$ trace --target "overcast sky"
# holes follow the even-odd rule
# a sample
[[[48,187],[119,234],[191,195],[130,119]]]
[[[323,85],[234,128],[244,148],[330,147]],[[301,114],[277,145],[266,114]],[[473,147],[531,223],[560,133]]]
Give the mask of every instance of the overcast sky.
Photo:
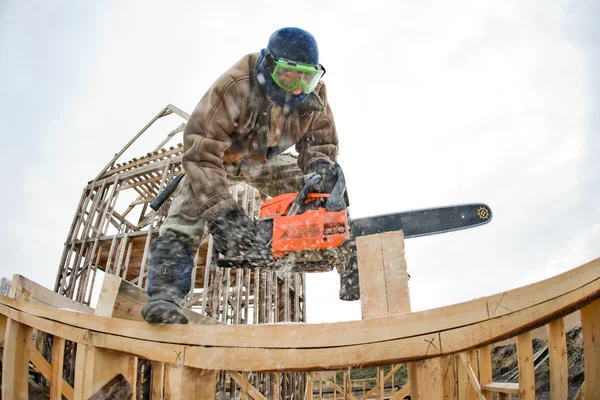
[[[486,202],[496,214],[490,225],[465,231],[406,241],[413,311],[417,311],[489,295],[558,274],[600,256],[600,156],[600,51],[600,3],[593,1],[500,2],[484,1],[311,1],[301,2],[231,1],[198,2],[118,1],[91,2],[0,0],[0,124],[3,144],[2,173],[0,277],[20,273],[52,289],[66,236],[83,189],[126,142],[169,102],[190,113],[214,79],[245,54],[263,49],[272,31],[285,26],[297,26],[312,32],[317,40],[340,139],[340,162],[346,173],[351,201],[351,213],[354,217],[471,202]],[[337,301],[338,276],[331,273],[310,275],[308,283],[308,322],[360,319],[360,304]],[[134,155],[143,155],[181,121],[171,120]]]

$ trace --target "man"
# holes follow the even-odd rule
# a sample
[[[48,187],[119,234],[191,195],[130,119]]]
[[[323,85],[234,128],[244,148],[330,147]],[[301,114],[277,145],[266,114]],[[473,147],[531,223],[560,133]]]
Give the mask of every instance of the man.
[[[190,117],[184,132],[184,154],[182,164],[186,174],[180,183],[171,204],[168,216],[160,230],[160,236],[152,243],[149,261],[149,303],[142,311],[143,318],[150,323],[188,323],[181,311],[184,299],[191,287],[191,274],[193,259],[206,227],[213,236],[215,249],[226,256],[249,255],[269,256],[268,244],[259,242],[254,223],[229,194],[227,177],[239,175],[265,164],[293,145],[299,153],[297,163],[304,174],[316,173],[322,176],[316,191],[330,193],[337,179],[334,166],[338,152],[338,139],[332,112],[328,103],[325,84],[320,80],[326,70],[320,65],[317,43],[311,34],[299,28],[284,28],[272,33],[266,48],[259,53],[246,55],[219,78],[202,98]]]

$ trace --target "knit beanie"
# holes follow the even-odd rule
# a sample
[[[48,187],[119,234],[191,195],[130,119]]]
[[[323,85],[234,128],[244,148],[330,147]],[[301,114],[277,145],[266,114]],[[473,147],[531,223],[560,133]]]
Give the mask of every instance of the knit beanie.
[[[270,37],[267,47],[275,59],[283,58],[302,63],[315,65],[319,63],[319,55],[316,41],[312,34],[299,28],[291,27],[276,30]],[[281,90],[273,80],[263,61],[266,54],[266,49],[262,49],[258,62],[257,71],[257,77],[259,84],[265,93],[277,104],[281,107],[291,110],[296,108],[308,98],[310,94],[303,94],[297,95]]]

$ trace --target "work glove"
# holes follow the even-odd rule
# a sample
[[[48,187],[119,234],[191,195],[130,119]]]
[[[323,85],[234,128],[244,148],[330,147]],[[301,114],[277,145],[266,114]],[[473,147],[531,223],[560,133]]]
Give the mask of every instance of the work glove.
[[[322,178],[313,185],[312,192],[330,194],[332,191],[336,183],[338,178],[336,173],[335,166],[325,160],[318,160],[310,165],[310,172],[314,172]]]
[[[257,228],[252,220],[239,205],[234,205],[220,210],[214,217],[209,219],[207,223],[209,232],[213,235],[213,244],[216,251],[227,257],[243,256],[247,258],[268,258],[271,254],[268,244],[268,238],[259,234]]]

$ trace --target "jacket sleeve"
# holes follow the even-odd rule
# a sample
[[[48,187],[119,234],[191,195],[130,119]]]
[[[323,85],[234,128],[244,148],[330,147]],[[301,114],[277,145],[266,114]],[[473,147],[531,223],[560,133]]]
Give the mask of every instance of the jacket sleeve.
[[[227,176],[222,159],[224,153],[230,146],[232,141],[230,135],[234,130],[240,114],[242,97],[240,89],[235,81],[230,76],[222,75],[203,97],[192,113],[184,131],[184,153],[182,162],[183,167],[190,179],[193,193],[198,206],[197,213],[208,220],[222,209],[235,203],[228,190]]]
[[[317,90],[318,96],[323,104],[323,111],[316,112],[313,120],[310,125],[308,130],[301,139],[295,146],[296,150],[299,154],[298,159],[298,165],[305,174],[315,171],[318,166],[324,162],[331,164],[336,163],[338,152],[338,139],[332,111],[328,102],[325,84],[323,82]]]

